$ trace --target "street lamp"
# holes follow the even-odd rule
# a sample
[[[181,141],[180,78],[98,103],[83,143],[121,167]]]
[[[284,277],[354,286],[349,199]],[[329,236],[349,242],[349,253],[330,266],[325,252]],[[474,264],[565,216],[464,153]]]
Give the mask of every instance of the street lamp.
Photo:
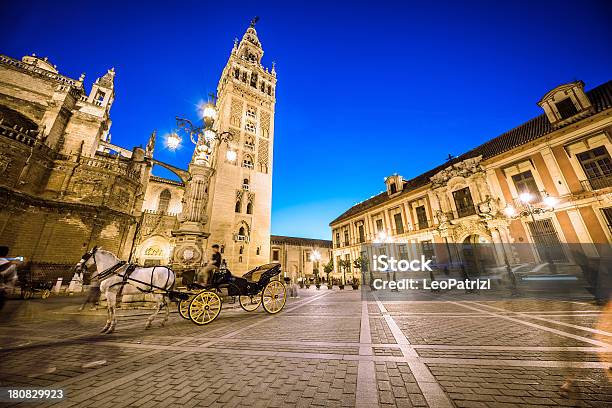
[[[516,219],[524,217],[530,217],[533,225],[532,235],[534,238],[534,244],[538,244],[535,241],[535,235],[534,233],[537,228],[537,223],[534,215],[542,214],[553,211],[559,200],[545,192],[545,196],[543,200],[544,207],[532,205],[535,197],[530,193],[524,192],[519,195],[519,200],[522,204],[522,208],[518,209],[511,205],[508,205],[504,210],[504,214],[509,218]],[[556,272],[556,268],[546,243],[544,246],[544,255],[552,273]]]
[[[313,250],[313,251],[310,256],[310,260],[314,263],[313,267],[313,271],[315,275],[315,283],[317,286],[317,290],[320,286],[319,277],[319,262],[322,258],[322,257],[318,250]]]
[[[177,126],[177,130],[169,134],[166,138],[166,143],[167,147],[173,150],[180,148],[182,140],[179,132],[182,130],[189,135],[189,139],[195,146],[192,162],[198,165],[210,165],[210,157],[213,151],[215,141],[221,143],[226,143],[228,147],[226,154],[227,160],[232,162],[236,160],[237,155],[235,151],[229,148],[229,142],[233,140],[233,135],[226,131],[219,133],[214,129],[214,125],[217,115],[216,109],[212,103],[207,103],[199,109],[203,120],[203,126],[196,126],[188,119],[176,117]]]

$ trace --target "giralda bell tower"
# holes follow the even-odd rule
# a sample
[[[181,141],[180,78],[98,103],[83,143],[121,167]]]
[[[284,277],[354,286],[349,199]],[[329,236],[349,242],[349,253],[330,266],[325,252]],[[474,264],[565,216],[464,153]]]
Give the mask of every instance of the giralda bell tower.
[[[237,152],[235,160],[230,162],[226,157],[227,145],[220,145],[216,152],[217,169],[210,182],[209,201],[207,210],[210,232],[207,246],[217,243],[222,247],[223,256],[233,274],[241,275],[250,269],[269,261],[270,245],[275,95],[276,73],[273,63],[270,71],[261,65],[263,50],[255,29],[257,17],[252,22],[240,41],[236,39],[228,61],[222,73],[217,90],[217,132],[230,132],[233,136],[229,147]]]

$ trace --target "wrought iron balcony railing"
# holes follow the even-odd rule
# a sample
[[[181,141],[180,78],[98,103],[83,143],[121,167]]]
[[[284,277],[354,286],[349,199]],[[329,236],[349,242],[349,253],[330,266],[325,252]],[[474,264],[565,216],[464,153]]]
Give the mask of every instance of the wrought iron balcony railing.
[[[583,191],[593,191],[603,189],[608,187],[612,187],[612,173],[596,177],[591,177],[585,180],[581,180],[581,184]]]

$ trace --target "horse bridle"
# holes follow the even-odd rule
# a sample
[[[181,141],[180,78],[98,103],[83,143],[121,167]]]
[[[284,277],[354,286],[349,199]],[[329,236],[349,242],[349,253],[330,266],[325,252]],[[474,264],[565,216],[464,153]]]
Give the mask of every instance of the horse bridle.
[[[95,274],[92,274],[91,279],[97,278],[97,279],[101,280],[106,278],[116,271],[120,267],[126,263],[124,261],[120,261],[107,269],[102,271],[103,272],[98,272],[97,265],[96,256],[95,258],[96,253],[99,248],[95,245],[93,248],[84,255],[83,254],[82,261],[83,261],[82,266],[91,258],[93,257],[93,262],[96,272]]]

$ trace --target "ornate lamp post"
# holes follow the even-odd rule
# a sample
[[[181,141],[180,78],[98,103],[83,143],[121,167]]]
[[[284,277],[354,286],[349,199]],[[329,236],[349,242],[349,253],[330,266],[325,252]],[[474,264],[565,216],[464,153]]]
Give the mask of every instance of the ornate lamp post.
[[[315,276],[315,284],[318,290],[320,288],[319,271],[319,261],[320,261],[322,257],[318,250],[313,250],[313,251],[310,256],[310,259],[313,263],[313,272]]]
[[[190,120],[176,117],[177,129],[166,137],[166,144],[171,150],[180,148],[182,141],[180,133],[186,133],[191,141],[195,146],[191,161],[188,169],[190,177],[186,184],[186,188],[183,200],[183,208],[179,218],[180,224],[179,229],[172,232],[175,239],[173,262],[184,267],[191,266],[197,267],[202,264],[204,248],[204,240],[210,235],[204,231],[204,227],[208,221],[205,213],[208,199],[208,186],[215,169],[215,161],[214,150],[222,143],[229,144],[233,136],[230,132],[217,133],[214,127],[217,114],[213,103],[207,103],[201,110],[203,122],[203,126],[196,126]],[[236,152],[228,148],[226,155],[227,160],[232,161],[236,160]]]
[[[509,218],[513,219],[517,219],[529,216],[533,224],[532,236],[536,245],[534,233],[537,227],[537,223],[535,215],[543,214],[549,212],[554,211],[554,208],[558,202],[557,198],[551,196],[547,194],[543,200],[545,207],[534,206],[533,203],[535,197],[530,193],[526,192],[519,194],[519,199],[522,204],[522,209],[517,209],[511,205],[508,205],[504,210],[505,215]],[[556,273],[556,266],[547,245],[544,245],[544,256],[551,272]]]

